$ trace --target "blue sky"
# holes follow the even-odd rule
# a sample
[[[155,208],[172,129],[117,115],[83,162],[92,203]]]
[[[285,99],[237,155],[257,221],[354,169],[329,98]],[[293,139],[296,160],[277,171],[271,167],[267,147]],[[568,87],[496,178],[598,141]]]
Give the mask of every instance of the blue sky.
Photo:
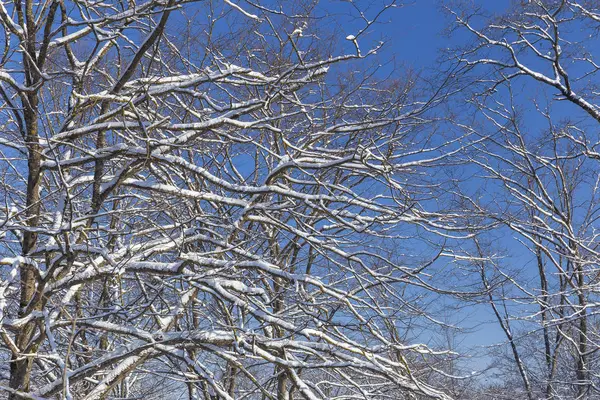
[[[386,52],[393,55],[399,60],[418,68],[426,68],[435,67],[440,54],[439,50],[457,45],[459,41],[469,37],[456,31],[450,38],[445,32],[446,28],[451,24],[452,20],[450,15],[444,11],[444,6],[448,1],[432,0],[414,0],[387,12],[380,18],[381,23],[374,29],[384,34],[387,38]],[[505,10],[511,3],[507,0],[473,0],[474,7],[481,7],[482,11],[492,14]]]

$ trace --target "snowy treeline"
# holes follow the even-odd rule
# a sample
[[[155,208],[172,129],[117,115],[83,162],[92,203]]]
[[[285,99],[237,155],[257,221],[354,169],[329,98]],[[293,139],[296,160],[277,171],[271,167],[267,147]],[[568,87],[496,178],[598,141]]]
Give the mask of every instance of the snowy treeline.
[[[394,1],[140,0],[120,1],[18,0],[0,2],[0,327],[0,398],[21,399],[539,399],[600,399],[598,293],[600,278],[600,102],[598,47],[600,6],[592,1],[533,0],[508,4],[502,12],[489,13],[468,2],[443,3],[451,46],[424,72],[393,66],[389,42],[377,35],[407,5]],[[490,336],[481,347],[467,343],[478,335]]]

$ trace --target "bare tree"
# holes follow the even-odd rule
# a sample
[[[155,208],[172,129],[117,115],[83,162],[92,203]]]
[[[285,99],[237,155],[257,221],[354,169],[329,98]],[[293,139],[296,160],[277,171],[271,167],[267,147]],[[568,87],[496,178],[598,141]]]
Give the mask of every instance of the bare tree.
[[[434,322],[419,304],[424,294],[435,290],[423,273],[436,258],[408,262],[395,258],[394,243],[404,240],[427,246],[439,237],[459,235],[461,216],[431,205],[439,186],[422,173],[448,163],[464,147],[458,140],[441,140],[428,130],[428,112],[449,93],[444,87],[426,96],[410,76],[394,81],[377,82],[378,70],[366,61],[381,48],[366,36],[380,15],[396,3],[366,10],[356,2],[347,5],[359,25],[348,37],[327,27],[328,17],[311,2],[292,2],[287,10],[258,2],[164,0],[103,2],[18,0],[0,5],[0,19],[4,43],[0,72],[2,104],[0,141],[2,182],[0,318],[1,356],[11,368],[3,371],[1,388],[11,398],[159,398],[222,399],[245,398],[281,399],[386,398],[449,398],[442,389],[421,380],[445,353],[406,338],[398,321],[413,318]]]
[[[498,246],[486,248],[477,241],[469,249],[473,271],[479,270],[483,287],[488,293],[486,301],[491,307],[510,349],[511,372],[517,372],[526,399],[598,398],[598,382],[595,370],[598,348],[597,314],[599,253],[597,224],[600,208],[598,193],[599,166],[596,150],[600,140],[597,134],[600,117],[597,86],[597,33],[600,15],[594,1],[534,1],[515,3],[505,15],[487,17],[479,11],[454,9],[452,13],[458,26],[471,35],[475,42],[455,53],[454,60],[461,64],[473,89],[468,100],[476,113],[475,122],[469,125],[483,140],[468,155],[480,172],[482,189],[477,198],[464,194],[463,199],[479,215],[486,215],[497,223],[497,229],[513,236],[509,250],[501,252]],[[499,255],[511,257],[501,261]]]

